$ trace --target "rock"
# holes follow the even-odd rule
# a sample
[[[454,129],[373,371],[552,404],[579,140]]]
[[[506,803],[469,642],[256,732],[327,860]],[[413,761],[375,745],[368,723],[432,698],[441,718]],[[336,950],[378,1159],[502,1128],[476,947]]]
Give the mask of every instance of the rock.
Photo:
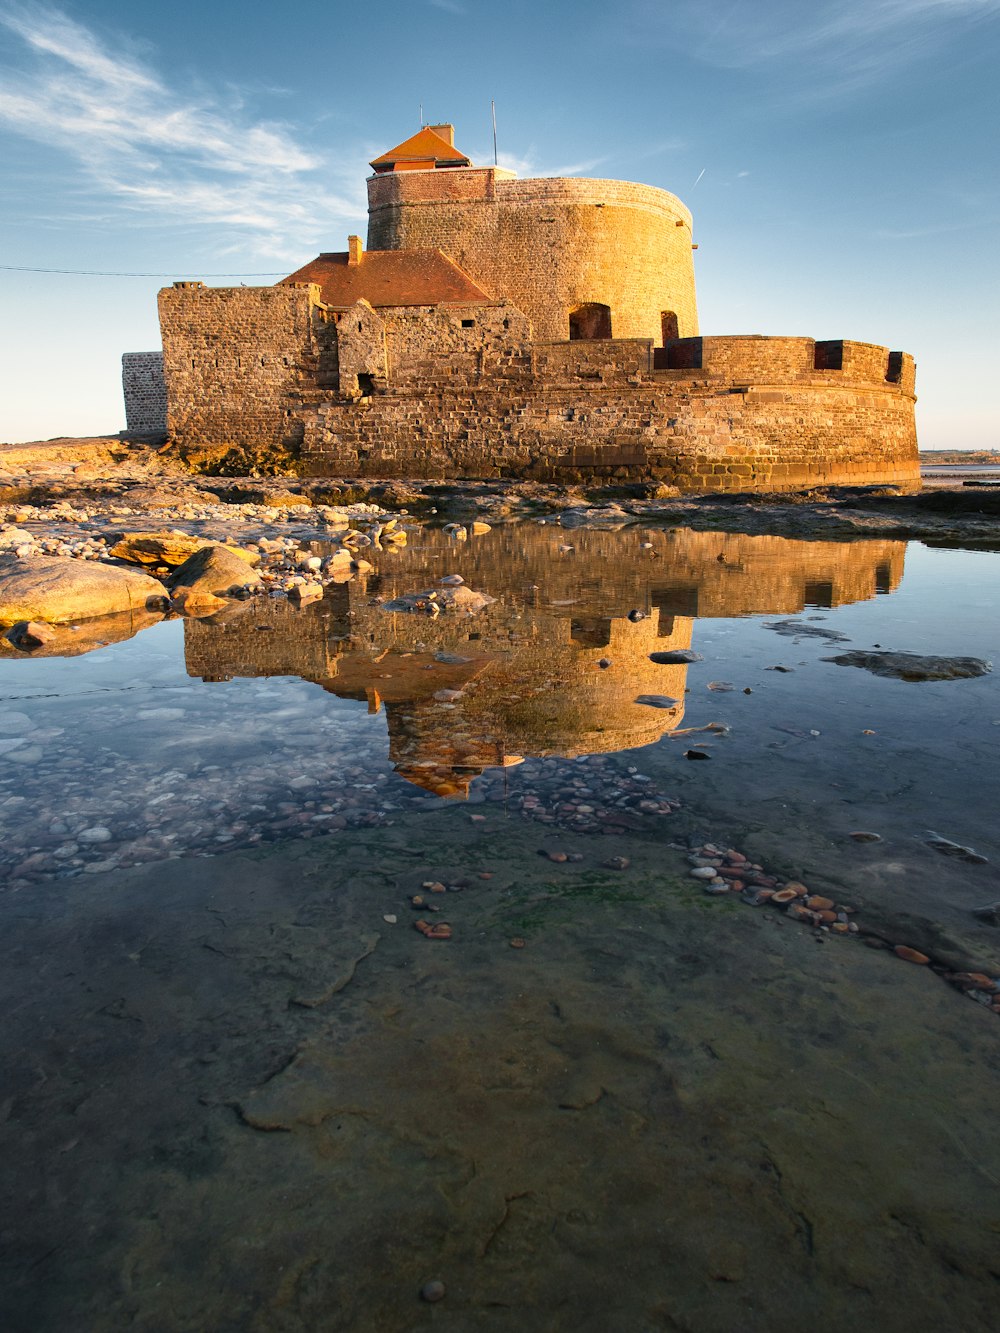
[[[925,965],[929,964],[930,960],[928,956],[908,946],[902,945],[896,945],[893,951],[899,957],[909,962],[920,965]]]
[[[612,663],[611,659],[602,656],[597,663],[598,667],[602,669],[607,669],[611,667]]]
[[[179,567],[197,551],[214,543],[205,539],[178,532],[162,531],[158,532],[125,532],[111,548],[109,554],[116,558],[143,565]],[[258,564],[260,556],[254,552],[227,545],[228,549],[251,565]]]
[[[288,594],[290,598],[301,603],[319,600],[323,597],[323,586],[318,583],[306,583],[299,585],[293,585]]]
[[[645,694],[636,697],[635,703],[659,709],[668,709],[676,707],[679,701],[677,699],[667,696],[652,694]]]
[[[16,624],[8,631],[6,638],[14,647],[28,651],[51,642],[57,637],[55,631],[43,622],[21,621]]]
[[[708,760],[711,756],[703,750],[692,749],[684,752],[684,758],[691,760]]]
[[[21,712],[7,711],[0,713],[0,736],[20,735],[26,730],[30,730],[33,724],[29,716]]]
[[[383,603],[382,611],[427,613],[434,606],[441,612],[457,612],[473,614],[493,603],[496,599],[486,594],[474,591],[464,585],[440,586],[420,592],[404,595]]]
[[[469,525],[469,532],[474,536],[484,535],[492,531],[492,526],[488,523],[476,520]]]
[[[689,872],[690,876],[697,879],[710,881],[716,878],[716,874],[715,869],[709,866],[700,866],[693,869]]]
[[[112,839],[112,834],[110,830],[103,826],[94,826],[83,830],[77,834],[77,841],[87,844],[98,844],[107,842]]]
[[[833,642],[844,642],[849,640],[849,636],[834,630],[821,628],[802,621],[790,619],[766,623],[764,627],[773,631],[780,635],[797,639],[801,637],[811,637],[820,638]]]
[[[420,1293],[421,1299],[429,1303],[435,1303],[443,1299],[446,1293],[444,1283],[439,1280],[431,1280],[424,1284]]]
[[[260,587],[261,579],[259,573],[249,565],[243,557],[234,553],[229,547],[221,545],[209,545],[200,548],[177,569],[169,581],[171,592],[177,593],[183,590],[190,594],[207,594],[219,597],[230,595],[247,587]]]
[[[629,858],[625,856],[614,856],[609,858],[602,863],[604,867],[621,871],[627,869],[631,863]]]
[[[982,658],[921,655],[907,652],[873,651],[853,651],[822,660],[839,665],[859,667],[879,676],[914,682],[921,681],[977,678],[992,671],[992,664]]]
[[[692,650],[681,649],[679,650],[654,652],[649,655],[649,660],[656,664],[669,665],[680,665],[698,662],[704,660],[702,655]]]
[[[786,887],[771,894],[770,901],[775,904],[782,905],[793,902],[798,896],[794,888]]]
[[[0,625],[11,625],[23,620],[56,624],[165,605],[167,591],[159,581],[139,571],[65,557],[41,556],[27,559],[0,558]]]
[[[509,947],[516,949],[523,949],[526,945],[526,940],[522,937],[513,937],[509,942]]]
[[[171,598],[171,609],[189,617],[200,618],[211,616],[227,605],[226,600],[213,594],[197,590],[182,589]]]
[[[858,842],[878,842],[882,840],[880,835],[876,833],[862,830],[851,831],[848,836],[852,839]]]
[[[952,856],[972,864],[988,864],[988,858],[972,849],[945,838],[928,829],[927,845],[942,854]]]
[[[458,574],[450,574],[443,577],[437,581],[442,585],[449,586],[459,586],[465,583],[464,577]]]
[[[0,532],[0,550],[14,550],[23,545],[33,545],[35,538],[30,532],[16,527],[1,527]]]
[[[628,612],[626,618],[633,623],[637,623],[647,618],[647,613],[638,609],[633,609]]]

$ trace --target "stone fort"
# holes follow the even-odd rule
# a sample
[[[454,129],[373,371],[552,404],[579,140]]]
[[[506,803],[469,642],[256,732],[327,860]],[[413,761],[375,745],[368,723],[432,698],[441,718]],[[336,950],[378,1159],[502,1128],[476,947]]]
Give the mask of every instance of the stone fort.
[[[301,474],[373,478],[456,479],[524,478],[560,482],[654,481],[688,490],[788,489],[826,484],[918,484],[913,358],[904,353],[858,341],[748,335],[700,336],[696,303],[691,212],[671,193],[638,183],[574,178],[521,179],[499,166],[476,166],[455,147],[452,125],[430,125],[371,163],[367,245],[353,235],[345,252],[324,252],[272,287],[215,287],[179,281],[158,295],[163,352],[125,354],[123,370],[129,432],[165,434],[183,456],[202,467],[276,460]]]

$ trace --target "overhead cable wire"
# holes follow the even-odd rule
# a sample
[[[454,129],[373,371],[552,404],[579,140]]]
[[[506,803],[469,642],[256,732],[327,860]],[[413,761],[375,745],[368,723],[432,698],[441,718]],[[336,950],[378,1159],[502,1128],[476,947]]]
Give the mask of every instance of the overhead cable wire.
[[[72,270],[49,268],[40,268],[0,264],[0,270],[22,272],[50,274],[92,276],[106,276],[136,278],[173,278],[175,273],[126,272]],[[201,273],[201,277],[235,277],[282,276],[283,271],[254,272]]]

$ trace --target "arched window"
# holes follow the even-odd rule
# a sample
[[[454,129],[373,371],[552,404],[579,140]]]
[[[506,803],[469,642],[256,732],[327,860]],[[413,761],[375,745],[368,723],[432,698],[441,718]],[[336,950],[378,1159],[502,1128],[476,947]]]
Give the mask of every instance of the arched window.
[[[662,341],[664,347],[670,341],[678,338],[679,334],[678,315],[673,311],[661,311],[661,319]]]
[[[582,303],[569,311],[569,340],[585,340],[608,339],[612,337],[610,306],[598,303]]]

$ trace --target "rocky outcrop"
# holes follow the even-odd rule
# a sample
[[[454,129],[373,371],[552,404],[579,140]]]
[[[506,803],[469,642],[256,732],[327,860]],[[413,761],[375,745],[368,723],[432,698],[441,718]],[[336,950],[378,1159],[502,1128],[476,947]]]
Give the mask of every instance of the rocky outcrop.
[[[122,567],[62,557],[42,557],[32,558],[0,557],[0,625],[12,625],[22,621],[61,623],[156,607],[164,604],[167,594],[163,584],[145,573]]]

